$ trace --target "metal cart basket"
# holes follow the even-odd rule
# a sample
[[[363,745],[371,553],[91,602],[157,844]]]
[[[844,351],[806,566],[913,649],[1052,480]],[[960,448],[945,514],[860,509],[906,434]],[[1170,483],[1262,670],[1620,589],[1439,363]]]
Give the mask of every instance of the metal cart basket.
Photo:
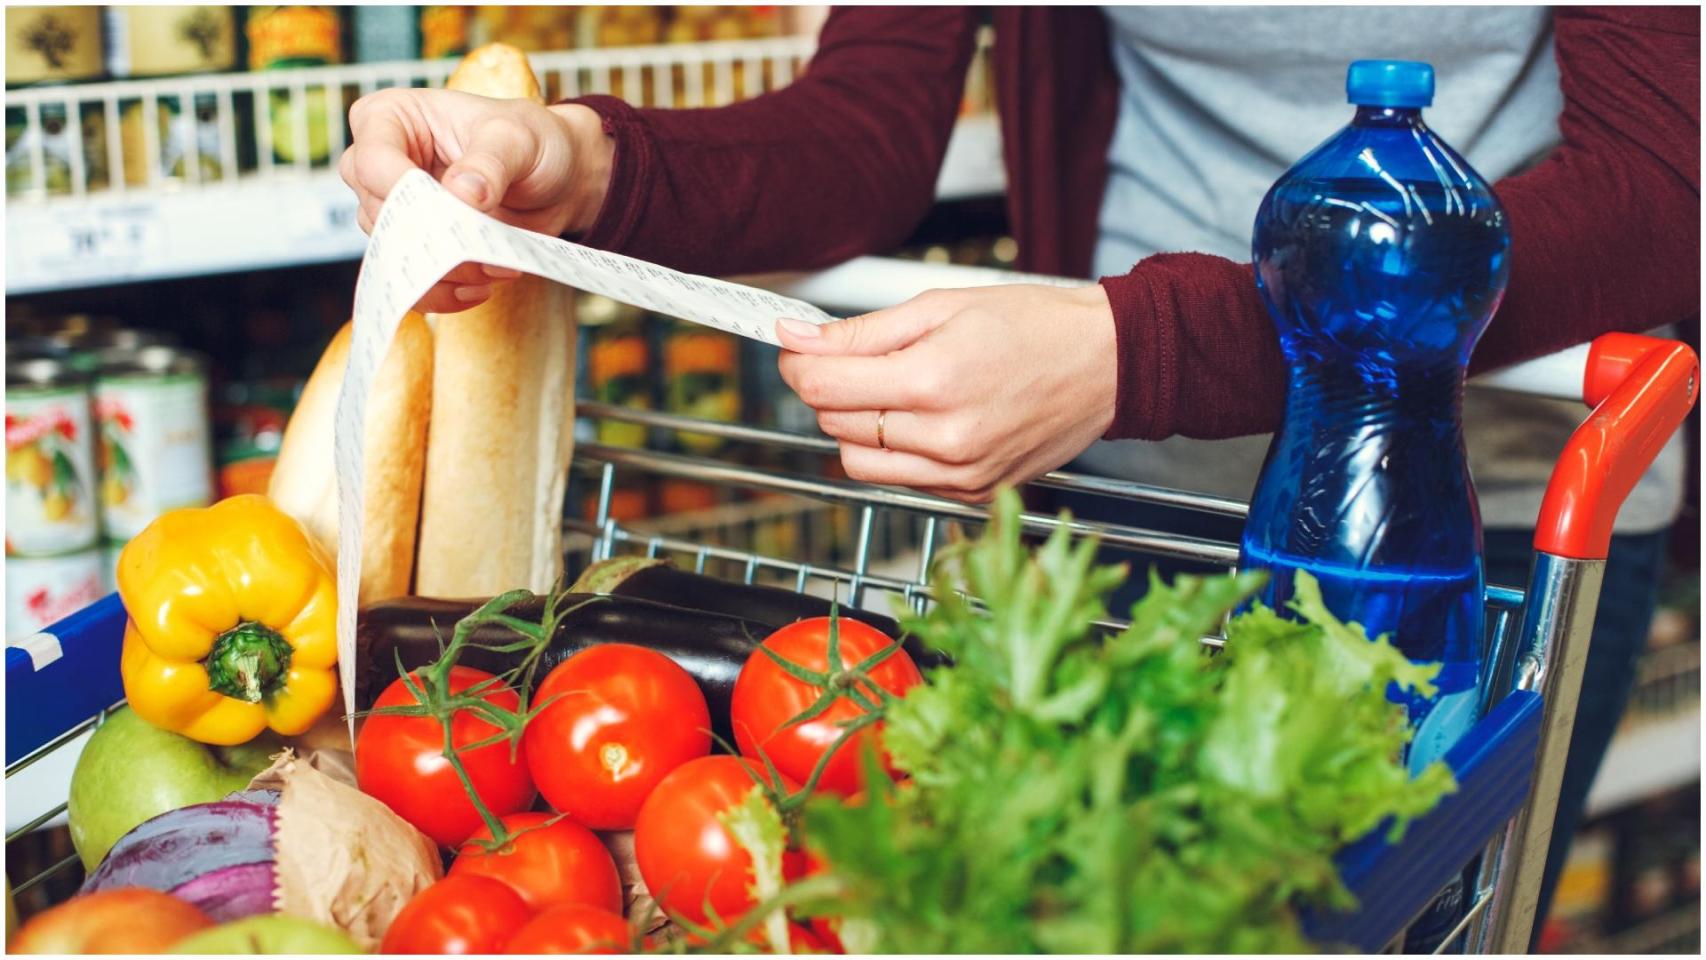
[[[1613,333],[1590,345],[1502,374],[1494,385],[1585,400],[1593,410],[1559,459],[1540,517],[1527,589],[1489,586],[1488,686],[1481,720],[1447,756],[1460,788],[1392,845],[1379,829],[1338,855],[1343,878],[1362,906],[1355,913],[1308,915],[1305,929],[1317,941],[1375,953],[1395,942],[1442,888],[1481,858],[1465,916],[1447,940],[1475,952],[1526,953],[1611,527],[1621,501],[1693,405],[1698,387],[1698,361],[1682,343]],[[742,464],[737,458],[696,456],[657,449],[582,443],[576,453],[576,471],[591,492],[591,517],[566,519],[570,567],[620,554],[666,555],[685,567],[739,581],[780,583],[886,612],[895,600],[922,607],[931,557],[964,526],[986,521],[984,508],[830,477],[821,470]],[[8,649],[7,768],[8,844],[60,817],[71,764],[89,733],[122,694],[116,669],[124,613],[115,595]],[[764,282],[815,302],[858,310],[894,303],[923,288],[1013,281],[1013,273],[862,260],[805,279],[771,278]],[[612,507],[614,492],[635,477],[687,480],[759,495],[759,507],[713,524],[621,522]],[[588,403],[580,416],[642,425],[659,435],[680,431],[721,438],[735,447],[789,453],[804,464],[833,457],[837,447],[829,439]],[[1126,550],[1233,567],[1238,545],[1121,524],[1073,520],[1071,530]],[[1033,482],[1039,486],[1243,518],[1247,506],[1235,501],[1056,471]],[[833,518],[819,538],[841,536],[850,549],[824,550],[800,539],[760,536],[764,518],[790,509]],[[76,865],[72,854],[18,885],[21,893]],[[1027,513],[1026,529],[1042,536],[1060,524],[1056,518]]]

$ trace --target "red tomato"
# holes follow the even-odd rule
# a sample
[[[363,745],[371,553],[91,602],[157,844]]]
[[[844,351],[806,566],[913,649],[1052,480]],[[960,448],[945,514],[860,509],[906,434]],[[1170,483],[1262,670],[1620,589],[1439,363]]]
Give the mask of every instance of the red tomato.
[[[509,954],[622,954],[631,952],[631,933],[627,922],[621,914],[581,904],[559,904],[535,916],[510,939],[505,949]]]
[[[845,953],[846,949],[839,936],[841,922],[841,918],[832,916],[809,917],[806,922],[810,930],[822,944],[826,951],[836,953]],[[827,864],[821,855],[807,848],[796,851],[797,863],[797,874],[789,877],[791,881],[814,876],[827,871]],[[860,802],[851,798],[848,802]]]
[[[467,875],[446,877],[415,896],[396,916],[384,935],[380,948],[382,954],[486,954],[498,952],[517,929],[528,922],[531,912],[524,901],[506,885],[489,877]]]
[[[743,801],[756,784],[752,773],[763,776],[763,771],[747,761],[724,755],[713,755],[685,763],[660,782],[640,811],[635,831],[635,858],[647,889],[665,910],[702,925],[708,921],[707,902],[723,922],[730,923],[755,904],[749,893],[752,858],[720,822],[719,816]],[[784,778],[781,788],[791,792],[798,786]]]
[[[663,654],[629,644],[605,644],[582,650],[552,670],[538,688],[533,702],[543,704],[556,697],[528,726],[525,736],[533,779],[552,807],[597,830],[631,830],[642,804],[659,781],[682,763],[709,754],[711,721],[705,698],[690,674]]]
[[[841,953],[845,951],[833,948],[822,940],[813,930],[800,923],[790,921],[788,935],[790,952],[794,954],[808,954]],[[769,953],[771,945],[768,934],[762,924],[749,931],[746,939],[762,953]],[[694,947],[704,946],[707,941],[702,937],[689,933],[685,940]]]
[[[822,756],[843,733],[842,725],[865,714],[867,710],[843,696],[826,711],[808,722],[789,727],[788,722],[803,713],[823,695],[823,689],[791,676],[761,651],[754,651],[745,663],[734,687],[731,705],[732,724],[741,754],[758,760],[761,751],[784,775],[805,783]],[[826,672],[829,617],[798,621],[775,632],[763,642],[763,647],[785,660],[813,672]],[[817,783],[817,788],[848,796],[861,787],[864,744],[872,741],[880,723],[861,730],[836,750]],[[838,619],[840,668],[852,667],[895,642],[889,637],[864,623],[843,617]],[[872,683],[897,696],[923,680],[918,669],[906,651],[899,649],[867,672]],[[860,688],[875,701],[879,695],[867,683]]]
[[[581,904],[620,914],[623,904],[620,880],[615,862],[601,840],[587,828],[566,818],[541,826],[554,818],[549,813],[515,813],[502,819],[505,828],[518,835],[505,848],[493,853],[474,841],[491,839],[491,832],[483,827],[470,837],[451,866],[449,875],[486,875],[509,885],[534,911],[561,904]]]
[[[369,715],[363,724],[356,744],[356,773],[359,789],[385,802],[398,815],[444,847],[454,848],[484,824],[458,776],[443,754],[444,726],[433,717]],[[489,811],[500,817],[529,808],[536,793],[527,772],[524,746],[511,761],[509,742],[498,742],[469,751],[460,748],[497,734],[500,730],[468,710],[458,711],[452,718],[451,735],[470,780]],[[375,700],[375,707],[414,705],[419,701],[399,677]],[[449,675],[452,692],[459,692],[484,681],[492,680],[494,675],[472,668],[454,665]],[[502,682],[491,684],[481,696],[487,701],[512,711],[518,706],[519,697]]]

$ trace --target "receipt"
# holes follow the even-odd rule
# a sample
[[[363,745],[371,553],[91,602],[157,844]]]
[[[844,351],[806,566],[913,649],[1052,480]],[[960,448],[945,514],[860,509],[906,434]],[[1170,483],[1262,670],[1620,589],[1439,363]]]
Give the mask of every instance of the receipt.
[[[836,319],[810,304],[755,288],[676,271],[504,224],[463,204],[423,171],[413,170],[398,181],[379,213],[364,256],[355,292],[349,360],[337,402],[334,435],[339,522],[337,577],[337,637],[345,708],[353,738],[355,635],[361,559],[364,477],[363,429],[371,384],[403,317],[447,272],[462,262],[477,262],[518,270],[645,309],[775,345],[774,322],[782,316],[820,324]]]

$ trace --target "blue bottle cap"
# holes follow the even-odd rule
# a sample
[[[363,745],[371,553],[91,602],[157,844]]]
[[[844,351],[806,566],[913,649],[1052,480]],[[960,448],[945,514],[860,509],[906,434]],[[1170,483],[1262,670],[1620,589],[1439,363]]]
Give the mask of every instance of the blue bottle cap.
[[[1346,80],[1347,97],[1350,103],[1360,106],[1406,108],[1430,107],[1434,91],[1434,70],[1431,64],[1413,61],[1391,60],[1358,60],[1349,65]]]

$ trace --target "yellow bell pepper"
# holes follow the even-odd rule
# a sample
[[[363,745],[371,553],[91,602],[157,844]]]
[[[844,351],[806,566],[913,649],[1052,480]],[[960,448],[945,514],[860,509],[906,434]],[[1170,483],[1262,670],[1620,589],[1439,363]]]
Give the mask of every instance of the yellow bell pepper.
[[[240,495],[206,508],[184,509],[164,513],[122,549],[117,568],[118,589],[129,618],[122,648],[121,675],[130,706],[147,722],[209,744],[232,745],[248,741],[268,727],[285,736],[303,733],[328,709],[337,695],[336,594],[333,567],[297,522],[260,495]]]

